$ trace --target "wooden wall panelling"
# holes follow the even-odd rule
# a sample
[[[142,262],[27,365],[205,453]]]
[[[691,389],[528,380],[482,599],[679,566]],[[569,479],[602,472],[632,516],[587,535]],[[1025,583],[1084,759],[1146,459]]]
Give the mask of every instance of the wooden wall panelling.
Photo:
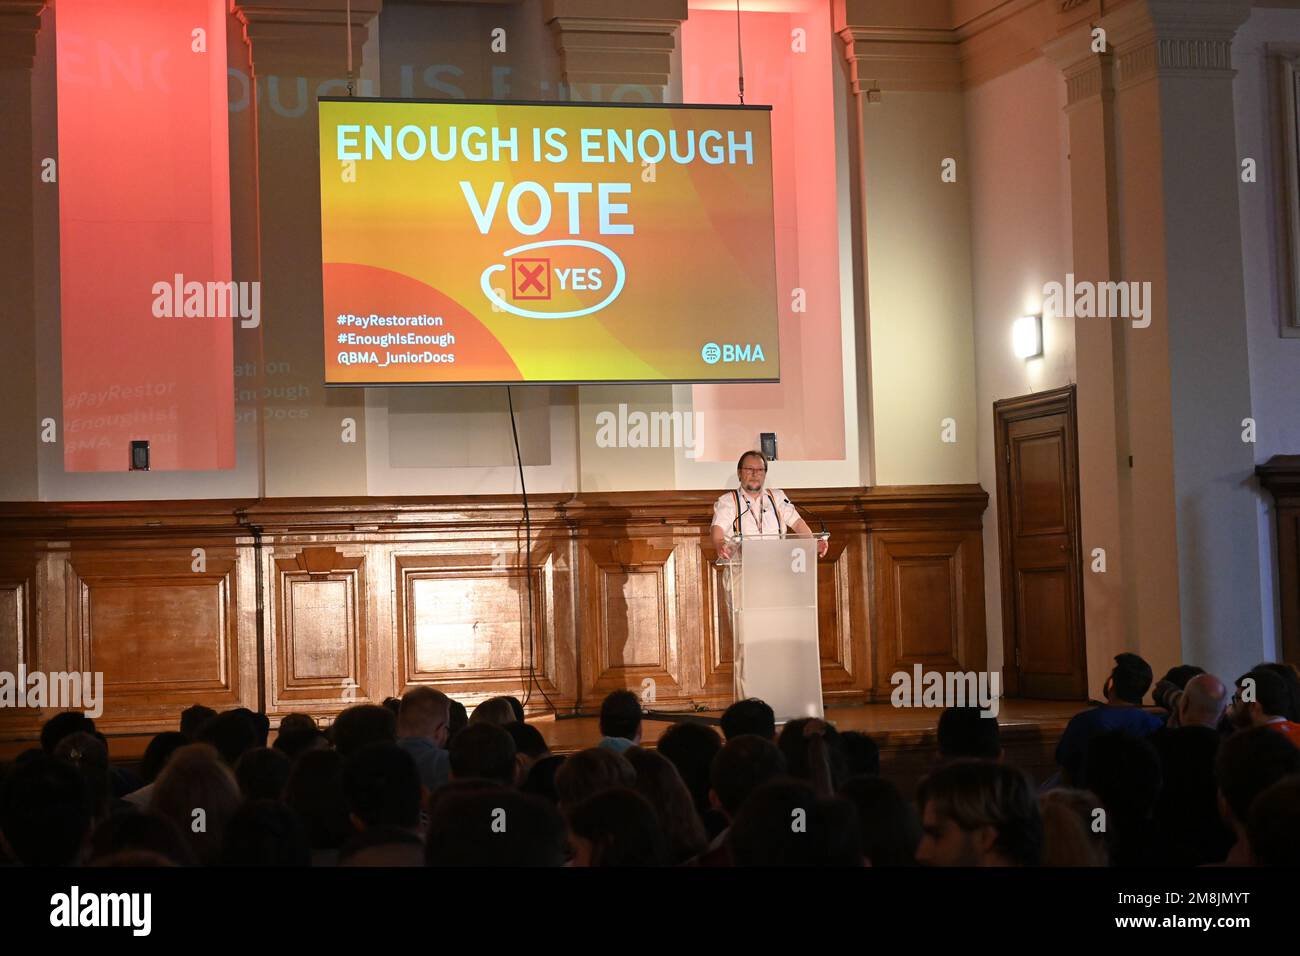
[[[35,584],[40,568],[34,549],[28,546],[0,551],[0,671],[17,676],[21,667],[26,672],[43,667],[36,627],[35,605]],[[18,734],[30,735],[38,730],[43,714],[34,708],[6,709],[0,712],[0,740]]]
[[[267,551],[272,598],[265,654],[269,713],[281,714],[300,709],[312,713],[336,713],[355,703],[382,702],[384,689],[376,688],[369,669],[370,613],[366,547],[356,544],[300,544],[278,540]]]
[[[86,659],[105,665],[109,686],[105,725],[115,733],[154,733],[172,727],[187,704],[264,707],[273,718],[296,709],[329,719],[354,701],[379,701],[413,683],[433,683],[470,705],[497,693],[526,697],[532,714],[551,709],[526,673],[528,644],[522,510],[516,497],[0,504],[0,642],[11,659],[19,646],[45,670],[71,669]],[[731,699],[731,634],[708,530],[713,491],[531,495],[534,624],[531,648],[537,680],[560,712],[595,708],[608,690],[654,682],[657,707],[725,706]],[[830,554],[818,564],[824,689],[832,704],[887,697],[894,666],[916,657],[933,666],[984,667],[981,516],[988,498],[976,485],[937,487],[820,489],[791,495],[816,528],[819,514],[832,534]],[[28,739],[39,720],[0,712],[0,737]],[[190,571],[193,546],[206,548],[206,571]]]
[[[874,692],[877,698],[886,699],[892,689],[889,677],[898,670],[910,671],[917,662],[926,671],[982,671],[985,667],[983,604],[975,596],[983,594],[981,539],[976,531],[885,531],[873,533],[873,594],[876,618],[875,637],[876,670]]]
[[[472,706],[485,698],[506,694],[528,699],[529,712],[547,711],[546,697],[558,708],[573,707],[572,642],[561,639],[562,629],[571,618],[568,580],[572,560],[566,538],[549,537],[537,540],[527,560],[521,540],[502,538],[404,546],[392,555],[394,617],[397,640],[397,685],[430,684]],[[528,564],[532,564],[532,633],[529,639]]]
[[[698,545],[670,533],[652,538],[638,529],[606,527],[601,535],[582,538],[579,549],[580,637],[580,706],[585,710],[597,709],[604,696],[614,689],[630,688],[660,707],[677,707],[691,703],[699,688],[698,668],[689,667],[688,634],[699,634],[698,576],[691,573],[698,559]]]
[[[11,572],[16,555],[30,571],[28,670],[101,672],[103,676],[104,711],[96,723],[109,734],[149,733],[175,728],[180,710],[196,701],[220,708],[257,705],[255,617],[241,609],[240,600],[254,594],[249,588],[254,567],[250,550],[240,546],[232,502],[119,502],[0,504],[0,567]],[[50,714],[31,714],[14,720],[0,712],[0,737],[31,736],[23,723],[38,725]]]

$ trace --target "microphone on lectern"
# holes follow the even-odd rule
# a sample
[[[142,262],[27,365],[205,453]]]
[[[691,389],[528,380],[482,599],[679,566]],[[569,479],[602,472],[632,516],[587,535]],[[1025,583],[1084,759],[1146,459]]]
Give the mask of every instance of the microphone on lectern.
[[[821,527],[821,534],[827,534],[826,526],[824,520],[810,509],[804,506],[804,510],[818,521]],[[792,507],[794,507],[788,498],[783,495],[784,502]]]

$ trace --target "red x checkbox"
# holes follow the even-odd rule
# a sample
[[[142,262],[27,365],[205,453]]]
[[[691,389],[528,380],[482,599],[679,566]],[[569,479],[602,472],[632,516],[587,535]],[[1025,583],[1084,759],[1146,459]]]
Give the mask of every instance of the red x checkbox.
[[[515,258],[511,260],[512,288],[513,298],[517,300],[547,300],[551,298],[550,258]]]

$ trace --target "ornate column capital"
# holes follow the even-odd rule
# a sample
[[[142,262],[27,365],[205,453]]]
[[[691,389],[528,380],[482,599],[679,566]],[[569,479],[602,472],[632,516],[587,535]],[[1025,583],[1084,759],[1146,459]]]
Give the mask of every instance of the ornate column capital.
[[[623,0],[544,0],[543,19],[550,27],[561,62],[562,81],[571,87],[576,84],[622,85],[633,84],[656,88],[662,94],[669,81],[677,30],[688,15],[686,0],[644,0],[634,3]]]
[[[915,3],[907,5],[883,5],[873,0],[835,0],[833,8],[833,27],[844,44],[853,92],[859,94],[885,90],[946,91],[962,89],[962,68],[958,33],[953,27],[947,5]]]
[[[850,77],[854,93],[889,90],[902,91],[956,91],[962,89],[962,74],[958,38],[953,31],[911,28],[846,26],[838,30],[850,68]]]
[[[1231,62],[1231,45],[1237,30],[1250,17],[1250,0],[1137,0],[1104,15],[1099,24],[1107,32],[1107,42],[1115,51],[1120,88],[1157,77],[1182,76],[1218,76],[1228,79],[1235,75]]]
[[[346,29],[348,21],[348,0],[234,0],[233,11],[244,26],[244,35],[251,48],[254,73],[297,73],[316,76],[345,76],[347,61]],[[361,51],[369,35],[369,24],[382,8],[382,0],[350,0],[352,46],[355,72],[359,74]]]
[[[12,68],[31,69],[34,63],[36,52],[36,37],[41,25],[40,16],[46,4],[45,0],[0,0],[0,69]]]
[[[1096,53],[1093,49],[1092,27],[1086,22],[1072,27],[1044,45],[1042,51],[1045,57],[1063,73],[1066,82],[1068,111],[1097,97],[1103,97],[1108,101],[1114,97],[1113,72],[1114,53],[1108,46],[1106,52]]]

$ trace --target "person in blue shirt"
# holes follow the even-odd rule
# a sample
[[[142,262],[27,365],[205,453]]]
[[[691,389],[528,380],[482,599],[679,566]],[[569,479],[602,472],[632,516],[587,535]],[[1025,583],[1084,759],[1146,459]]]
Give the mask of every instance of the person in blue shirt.
[[[418,685],[407,691],[402,698],[397,720],[397,745],[414,759],[422,785],[430,794],[448,782],[450,775],[450,760],[446,745],[449,734],[451,700],[443,693],[425,685]]]
[[[1149,664],[1137,654],[1121,653],[1115,657],[1115,665],[1103,688],[1104,704],[1078,714],[1071,719],[1058,744],[1055,757],[1066,786],[1078,786],[1083,776],[1083,767],[1089,742],[1097,734],[1114,730],[1125,730],[1139,737],[1146,737],[1161,727],[1163,722],[1159,716],[1142,709],[1142,701],[1153,680],[1153,673]]]

